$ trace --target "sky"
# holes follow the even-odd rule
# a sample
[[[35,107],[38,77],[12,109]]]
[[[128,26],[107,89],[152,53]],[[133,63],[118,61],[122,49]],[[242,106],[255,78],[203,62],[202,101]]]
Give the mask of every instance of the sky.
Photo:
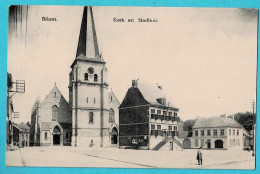
[[[169,102],[179,109],[179,115],[182,120],[193,119],[199,116],[207,117],[225,114],[229,115],[239,112],[252,111],[252,102],[256,97],[257,44],[257,21],[258,11],[254,9],[212,8],[141,7],[93,7],[93,10],[99,49],[103,56],[108,70],[109,89],[112,89],[118,99],[122,101],[133,79],[137,79],[141,82],[150,85],[158,85],[162,86]],[[8,72],[12,74],[14,80],[26,80],[26,92],[22,94],[15,94],[12,98],[15,111],[21,114],[14,122],[30,122],[31,109],[37,97],[42,101],[55,85],[55,83],[67,101],[69,93],[68,89],[70,66],[75,58],[83,9],[79,6],[29,6],[27,21],[25,19],[26,12],[22,12],[23,20],[17,23],[17,33],[13,32],[14,26],[11,20],[9,27],[8,54]],[[135,19],[135,22],[127,23],[113,22],[113,18]],[[137,18],[152,19],[157,19],[158,22],[150,23],[143,23],[137,22]],[[58,21],[42,21],[42,17],[56,18]]]

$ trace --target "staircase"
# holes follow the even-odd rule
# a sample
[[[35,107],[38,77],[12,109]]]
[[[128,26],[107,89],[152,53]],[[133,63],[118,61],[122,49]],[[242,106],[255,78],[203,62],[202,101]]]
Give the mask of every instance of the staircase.
[[[158,150],[165,145],[168,141],[168,140],[166,137],[165,139],[156,145],[152,150]]]
[[[174,135],[173,140],[175,143],[176,144],[182,149],[183,149],[183,145],[178,139],[178,137],[177,139]]]
[[[170,148],[170,144],[168,148],[168,146],[163,146],[166,145],[168,143],[172,142],[176,145],[173,145],[174,149],[177,150],[183,149],[183,145],[182,144],[178,139],[179,138],[175,136],[173,137],[167,137],[155,146],[152,150],[165,150]]]

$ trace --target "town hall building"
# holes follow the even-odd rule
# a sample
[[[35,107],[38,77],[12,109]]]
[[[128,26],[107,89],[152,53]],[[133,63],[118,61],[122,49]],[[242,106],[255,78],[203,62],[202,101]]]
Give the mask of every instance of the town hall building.
[[[161,86],[151,86],[141,83],[137,80],[132,80],[132,86],[128,90],[119,108],[119,146],[123,148],[131,146],[133,141],[138,141],[141,148],[144,149],[158,150],[162,148],[166,148],[168,150],[173,150],[174,147],[182,148],[182,144],[178,140],[178,124],[179,120],[178,113],[179,109],[173,106],[173,103],[167,101],[164,93]]]
[[[106,63],[99,51],[92,8],[93,7],[84,7],[82,20],[77,48],[76,57],[71,66],[71,71],[69,75],[69,103],[72,108],[72,146],[79,146],[88,147],[97,146],[104,147],[113,144],[118,145],[118,112],[119,102],[113,92],[109,90],[109,85],[107,79],[107,72]]]

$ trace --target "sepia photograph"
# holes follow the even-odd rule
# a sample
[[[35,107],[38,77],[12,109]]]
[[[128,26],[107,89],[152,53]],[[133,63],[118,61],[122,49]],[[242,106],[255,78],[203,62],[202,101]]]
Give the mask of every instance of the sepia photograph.
[[[8,24],[7,94],[6,135],[6,166],[33,167],[132,168],[204,169],[239,169],[254,170],[256,150],[256,101],[257,79],[258,8],[205,8],[183,7],[82,6],[13,5],[9,7]]]

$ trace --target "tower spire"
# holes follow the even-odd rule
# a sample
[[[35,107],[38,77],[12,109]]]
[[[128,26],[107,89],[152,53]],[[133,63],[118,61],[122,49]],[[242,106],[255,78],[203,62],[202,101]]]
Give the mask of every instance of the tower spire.
[[[79,38],[76,56],[77,57],[82,54],[86,57],[89,58],[96,58],[100,56],[99,54],[99,50],[98,46],[96,33],[93,15],[92,8],[91,6],[85,6],[83,11],[83,15],[81,25]]]

